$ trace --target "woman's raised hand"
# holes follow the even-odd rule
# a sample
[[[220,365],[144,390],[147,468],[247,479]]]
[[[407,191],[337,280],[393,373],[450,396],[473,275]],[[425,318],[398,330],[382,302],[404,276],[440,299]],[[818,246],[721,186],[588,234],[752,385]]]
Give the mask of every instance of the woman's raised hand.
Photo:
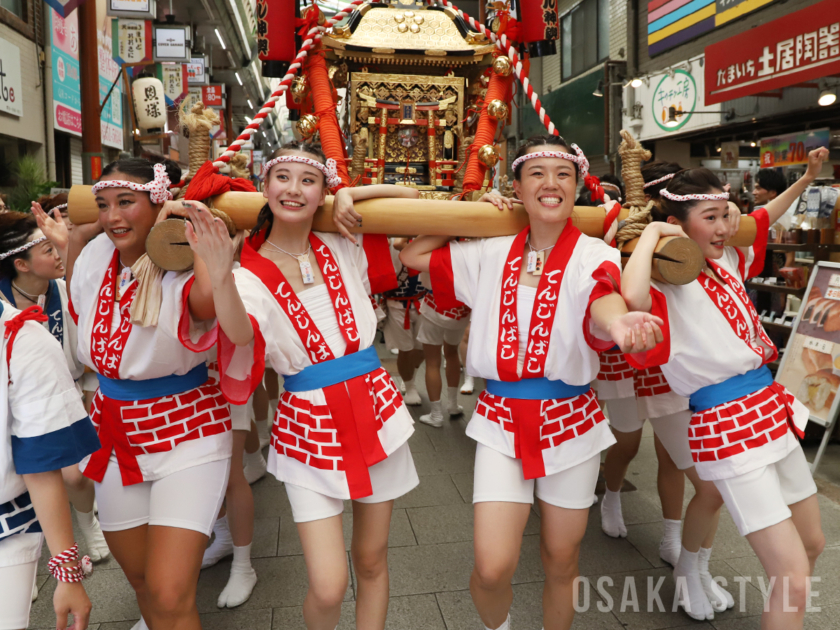
[[[209,209],[204,203],[197,201],[192,201],[175,200],[164,202],[156,220],[155,225],[174,216],[187,219],[189,216],[189,207],[205,209],[209,214]]]
[[[514,199],[509,198],[501,195],[497,191],[493,190],[483,194],[479,200],[479,202],[487,202],[492,204],[500,210],[504,210],[506,208],[509,210],[513,210]]]
[[[235,247],[224,222],[219,218],[214,218],[205,205],[197,203],[194,207],[192,202],[185,202],[184,208],[189,219],[185,231],[187,240],[195,255],[203,261],[214,284],[232,273],[235,251]]]

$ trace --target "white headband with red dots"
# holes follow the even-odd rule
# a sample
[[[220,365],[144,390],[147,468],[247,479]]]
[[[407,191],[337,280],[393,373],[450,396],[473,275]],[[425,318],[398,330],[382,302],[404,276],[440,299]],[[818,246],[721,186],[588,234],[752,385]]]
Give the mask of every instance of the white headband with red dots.
[[[47,240],[47,236],[41,236],[30,241],[16,248],[6,252],[0,253],[0,260],[10,257],[23,252]]]
[[[127,188],[139,192],[149,192],[151,203],[160,204],[173,198],[172,194],[168,189],[171,184],[164,165],[160,163],[153,165],[154,175],[154,179],[146,184],[139,184],[135,182],[123,180],[112,180],[100,181],[91,188],[94,195],[104,188]]]
[[[672,173],[659,178],[648,182],[643,185],[643,189],[646,189],[655,185],[669,180],[673,178],[677,173]]]
[[[668,200],[680,202],[706,200],[713,201],[724,200],[728,200],[730,196],[728,192],[725,192],[717,194],[697,194],[679,195],[671,193],[666,189],[663,189],[660,194]]]
[[[296,155],[283,155],[268,161],[263,168],[263,180],[267,176],[273,166],[279,163],[300,163],[315,167],[323,173],[325,177],[328,188],[334,188],[343,182],[337,173],[336,163],[334,159],[328,158],[324,164],[316,160]]]
[[[514,160],[511,168],[515,171],[519,164],[531,159],[546,157],[564,159],[576,163],[580,168],[580,175],[585,178],[588,174],[589,170],[589,163],[582,150],[573,142],[570,146],[575,151],[575,155],[560,151],[540,151],[528,153]]]

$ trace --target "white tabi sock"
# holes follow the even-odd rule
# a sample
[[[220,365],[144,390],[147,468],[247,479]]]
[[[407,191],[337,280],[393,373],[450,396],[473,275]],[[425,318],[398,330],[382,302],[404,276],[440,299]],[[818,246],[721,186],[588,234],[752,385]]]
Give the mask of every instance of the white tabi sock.
[[[455,416],[463,414],[463,407],[459,405],[457,401],[459,390],[457,386],[455,387],[448,387],[447,392],[447,411],[450,416]]]
[[[234,548],[228,522],[227,515],[217,519],[214,525],[213,531],[215,538],[208,548],[205,550],[202,563],[202,569],[212,566],[219,562],[223,558],[232,554]]]
[[[464,383],[460,389],[460,393],[465,394],[472,394],[474,391],[474,378],[469,375],[465,375]]]
[[[422,401],[419,393],[415,386],[414,379],[405,381],[405,389],[404,400],[405,404],[413,406],[420,405]]]
[[[260,448],[253,453],[243,452],[243,462],[244,474],[248,483],[252,484],[265,476],[267,469],[267,463]]]
[[[239,547],[233,546],[233,558],[229,580],[219,597],[217,603],[218,608],[235,608],[248,600],[257,582],[257,576],[251,564],[250,552],[251,544]]]
[[[81,512],[74,508],[79,526],[89,555],[93,562],[97,562],[110,556],[110,551],[94,511],[88,512]]]
[[[695,620],[710,620],[714,618],[714,610],[703,588],[700,578],[698,567],[698,558],[699,552],[688,552],[685,548],[681,548],[680,554],[673,573],[675,581],[684,580],[684,586],[678,585],[679,605],[684,608],[687,614]]]
[[[627,536],[627,530],[623,518],[621,503],[620,492],[613,492],[606,488],[604,497],[601,504],[601,509],[602,529],[607,535],[615,538]]]
[[[680,556],[682,547],[680,534],[681,520],[664,519],[664,532],[659,547],[659,551],[661,559],[673,567],[675,567]]]
[[[701,547],[699,551],[698,562],[698,568],[701,582],[708,598],[712,606],[716,612],[722,612],[728,609],[734,607],[735,602],[731,594],[713,580],[712,576],[709,570],[709,562],[711,554],[711,548],[705,548]]]
[[[131,630],[149,630],[149,628],[145,621],[141,615],[140,621],[136,622],[134,626],[132,626]]]
[[[511,630],[510,617],[510,615],[508,615],[505,621],[502,625],[495,629],[487,628],[489,627],[485,626],[485,630]]]
[[[443,414],[441,401],[430,401],[431,413],[420,416],[419,421],[423,423],[439,429],[443,424]]]

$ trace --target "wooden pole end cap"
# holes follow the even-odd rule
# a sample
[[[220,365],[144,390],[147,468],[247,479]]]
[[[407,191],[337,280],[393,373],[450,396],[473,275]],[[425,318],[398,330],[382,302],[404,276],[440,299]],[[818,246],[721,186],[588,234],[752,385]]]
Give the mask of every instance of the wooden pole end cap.
[[[192,250],[187,242],[185,231],[186,220],[175,218],[171,218],[163,221],[152,228],[146,240],[146,250],[149,257],[155,265],[167,271],[183,271],[191,269],[194,263],[194,258]]]
[[[661,280],[674,285],[683,285],[694,281],[701,273],[704,263],[702,251],[694,241],[685,237],[677,237],[669,239],[657,249],[657,253],[674,260],[656,259],[654,266],[657,273]]]

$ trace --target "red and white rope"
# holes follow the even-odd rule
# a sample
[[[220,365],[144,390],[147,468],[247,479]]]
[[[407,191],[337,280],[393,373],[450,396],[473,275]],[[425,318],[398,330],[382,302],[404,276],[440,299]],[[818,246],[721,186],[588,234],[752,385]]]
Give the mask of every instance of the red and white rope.
[[[466,14],[455,6],[448,0],[436,0],[438,4],[452,8],[471,26],[485,35],[504,53],[508,56],[513,65],[515,74],[522,86],[529,101],[537,114],[540,121],[551,135],[560,135],[545,110],[537,94],[531,85],[528,76],[524,72],[521,60],[515,48],[508,40],[504,34],[498,36],[482,24]]]
[[[286,92],[311,49],[320,41],[324,32],[353,12],[357,6],[362,4],[364,0],[354,0],[351,4],[339,11],[322,26],[316,26],[309,30],[301,47],[277,89],[272,93],[251,122],[227,149],[213,164],[217,172],[220,167],[229,162],[232,157],[241,150],[243,144],[247,143],[253,134],[258,131],[263,121],[271,112],[279,98]]]
[[[93,566],[89,556],[83,556],[80,561],[77,542],[71,548],[51,558],[48,563],[48,569],[51,575],[59,581],[73,583],[80,582],[92,573]],[[66,567],[60,566],[69,562],[77,562],[76,565]]]

